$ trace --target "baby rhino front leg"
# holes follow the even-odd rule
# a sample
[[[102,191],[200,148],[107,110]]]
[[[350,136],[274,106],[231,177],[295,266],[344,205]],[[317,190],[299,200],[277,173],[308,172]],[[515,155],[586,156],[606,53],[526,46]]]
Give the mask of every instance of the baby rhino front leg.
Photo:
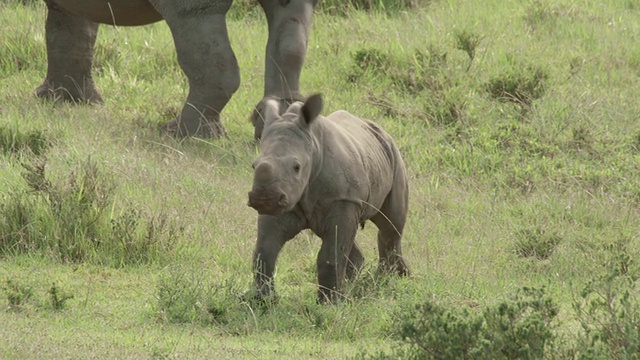
[[[333,206],[329,214],[325,216],[321,232],[316,232],[322,238],[322,245],[317,260],[318,281],[319,285],[318,294],[318,301],[322,303],[327,302],[336,302],[342,296],[341,292],[348,267],[350,277],[354,275],[362,265],[363,259],[362,254],[355,244],[355,237],[358,227],[357,207],[350,203],[340,203]]]
[[[278,216],[262,215],[258,216],[258,236],[253,257],[253,264],[255,293],[254,298],[261,301],[268,300],[276,300],[274,277],[275,267],[277,258],[284,244],[303,229],[303,223],[298,217],[291,213],[285,213]]]

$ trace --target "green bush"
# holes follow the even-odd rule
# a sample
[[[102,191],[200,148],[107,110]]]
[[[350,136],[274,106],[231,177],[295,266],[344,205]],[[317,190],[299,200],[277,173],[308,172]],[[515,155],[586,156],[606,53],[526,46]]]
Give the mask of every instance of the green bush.
[[[10,309],[19,309],[22,305],[26,304],[29,299],[33,296],[33,291],[31,286],[24,285],[16,281],[8,279],[3,287],[5,291],[9,305]]]
[[[469,308],[442,305],[430,300],[416,306],[412,310],[402,312],[398,317],[393,327],[394,336],[402,343],[392,354],[380,353],[372,355],[361,353],[359,358],[380,359],[532,359],[542,358],[555,338],[552,322],[558,312],[557,307],[542,289],[526,288],[517,291],[515,295],[493,307],[488,307],[483,311],[479,312]]]
[[[486,85],[486,89],[491,97],[500,101],[515,103],[523,107],[529,107],[533,101],[543,96],[546,90],[546,83],[549,76],[545,70],[536,66],[521,66],[517,64],[513,64],[510,68],[506,70],[500,75],[490,79]]]
[[[608,245],[604,248],[609,255],[605,261],[600,274],[596,276],[585,286],[580,295],[573,305],[584,333],[580,340],[576,352],[579,359],[640,359],[640,291],[638,284],[640,277],[640,270],[637,260],[630,255],[629,246],[630,241],[628,240]]]
[[[54,283],[53,283],[51,287],[48,291],[49,297],[49,304],[53,310],[63,310],[66,306],[66,302],[74,297],[73,295],[63,291]]]

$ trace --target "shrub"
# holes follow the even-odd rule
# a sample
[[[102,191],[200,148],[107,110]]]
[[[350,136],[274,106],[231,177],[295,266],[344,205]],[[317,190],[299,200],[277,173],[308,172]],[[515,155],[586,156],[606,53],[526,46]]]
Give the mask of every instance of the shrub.
[[[640,277],[640,271],[637,260],[631,256],[628,246],[628,240],[608,245],[604,248],[609,255],[603,264],[602,271],[591,280],[584,288],[573,306],[581,326],[584,332],[579,340],[577,351],[581,359],[605,358],[610,359],[640,359],[640,306],[638,284]]]
[[[546,82],[549,76],[542,68],[531,66],[519,66],[514,64],[502,74],[493,78],[486,84],[486,88],[491,97],[500,101],[507,102],[512,102],[517,104],[524,108],[529,107],[533,101],[543,96],[546,89]]]
[[[469,58],[469,63],[466,70],[468,71],[471,67],[472,63],[475,58],[476,50],[482,40],[481,36],[466,30],[456,31],[455,36],[457,50],[458,49],[466,52]]]
[[[3,287],[6,293],[8,302],[11,309],[18,309],[28,301],[33,295],[33,291],[31,286],[27,286],[19,283],[15,281],[8,279]]]
[[[544,289],[526,288],[517,291],[515,295],[493,307],[489,307],[480,313],[469,308],[447,307],[430,300],[416,306],[412,309],[401,313],[393,326],[393,334],[401,341],[403,346],[396,348],[392,354],[379,353],[374,355],[360,354],[360,358],[381,359],[401,358],[416,359],[513,359],[517,358],[528,359],[542,358],[546,350],[555,337],[551,323],[558,311],[554,302],[545,294]]]
[[[51,287],[48,291],[49,297],[49,304],[53,310],[63,310],[66,306],[67,300],[72,299],[74,296],[63,291],[53,282]]]

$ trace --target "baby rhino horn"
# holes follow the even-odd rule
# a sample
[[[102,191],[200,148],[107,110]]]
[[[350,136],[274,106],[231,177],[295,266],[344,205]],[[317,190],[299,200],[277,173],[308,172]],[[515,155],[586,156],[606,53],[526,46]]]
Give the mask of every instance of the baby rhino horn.
[[[274,173],[273,170],[273,165],[265,161],[257,165],[255,169],[255,178],[254,178],[257,183],[266,183],[270,182],[273,178]]]

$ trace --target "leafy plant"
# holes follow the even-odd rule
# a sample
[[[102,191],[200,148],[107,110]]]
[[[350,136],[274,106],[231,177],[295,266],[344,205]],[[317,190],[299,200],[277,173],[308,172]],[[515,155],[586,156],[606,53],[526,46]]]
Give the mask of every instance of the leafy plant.
[[[482,313],[471,309],[454,306],[448,307],[429,300],[401,313],[395,323],[393,330],[395,336],[405,345],[397,349],[391,354],[379,353],[374,355],[360,354],[360,358],[379,359],[404,358],[417,359],[513,359],[518,358],[529,359],[542,358],[546,350],[555,337],[553,331],[552,322],[558,312],[556,304],[545,294],[544,290],[525,287],[517,291],[515,295],[493,307],[487,307]]]
[[[12,280],[8,279],[3,287],[6,293],[10,308],[16,309],[25,304],[33,295],[33,291],[31,287],[24,285]]]
[[[553,232],[541,227],[537,227],[533,228],[522,229],[515,234],[516,236],[514,245],[516,254],[522,257],[534,257],[541,260],[549,258],[557,246],[561,241],[561,237]]]
[[[475,58],[476,50],[482,39],[482,37],[467,30],[460,30],[455,32],[456,46],[459,50],[462,50],[466,52],[469,58],[469,63],[466,70],[468,71],[471,67],[472,63]]]
[[[546,83],[549,76],[542,68],[535,66],[523,66],[514,65],[505,71],[500,75],[490,79],[486,85],[486,89],[491,97],[500,101],[515,103],[526,109],[531,105],[533,101],[543,96],[546,89]]]
[[[575,300],[573,306],[585,335],[580,340],[577,352],[582,359],[604,358],[617,359],[636,359],[640,357],[640,294],[638,283],[640,276],[640,269],[637,261],[628,251],[629,241],[624,241],[607,245],[605,249],[609,255],[602,267],[602,272],[594,277],[583,289],[579,298]]]
[[[67,293],[63,291],[54,283],[51,286],[48,291],[49,296],[49,300],[51,308],[55,310],[63,310],[66,306],[66,302],[74,297],[72,294]]]
[[[524,287],[517,292],[512,298],[494,307],[487,308],[484,312],[485,325],[483,337],[489,344],[493,358],[514,359],[538,359],[543,358],[545,351],[553,341],[555,337],[552,322],[558,312],[558,308],[554,301],[546,295],[543,289]]]
[[[156,314],[162,319],[171,323],[198,323],[202,324],[221,323],[226,323],[228,311],[239,305],[238,290],[232,282],[228,281],[217,283],[211,283],[195,272],[182,269],[171,269],[168,274],[164,274],[159,280],[156,289]]]

